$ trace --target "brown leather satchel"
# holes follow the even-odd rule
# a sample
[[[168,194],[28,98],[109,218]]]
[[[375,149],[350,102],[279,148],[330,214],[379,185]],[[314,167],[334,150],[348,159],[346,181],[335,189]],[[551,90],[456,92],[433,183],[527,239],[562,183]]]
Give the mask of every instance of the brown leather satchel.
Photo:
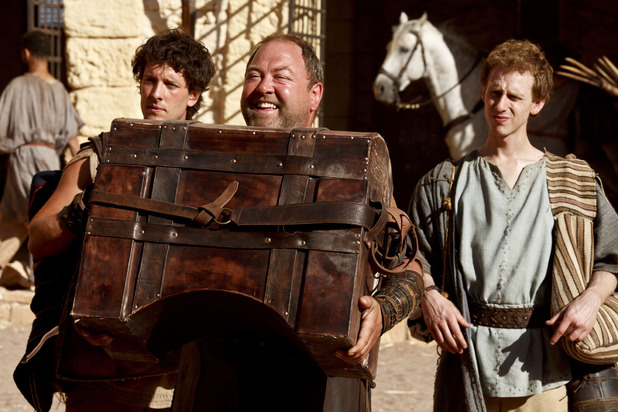
[[[588,373],[578,373],[580,377],[573,380],[566,385],[569,401],[569,410],[572,412],[615,412],[618,408],[618,371],[615,365],[602,365],[593,367],[588,366],[589,369]]]

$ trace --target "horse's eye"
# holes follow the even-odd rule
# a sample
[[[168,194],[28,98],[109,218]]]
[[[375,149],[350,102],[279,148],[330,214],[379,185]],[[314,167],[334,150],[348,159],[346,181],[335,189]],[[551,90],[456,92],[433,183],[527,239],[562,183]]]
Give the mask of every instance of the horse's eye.
[[[405,54],[409,53],[411,49],[406,47],[400,47],[399,52],[403,54]]]

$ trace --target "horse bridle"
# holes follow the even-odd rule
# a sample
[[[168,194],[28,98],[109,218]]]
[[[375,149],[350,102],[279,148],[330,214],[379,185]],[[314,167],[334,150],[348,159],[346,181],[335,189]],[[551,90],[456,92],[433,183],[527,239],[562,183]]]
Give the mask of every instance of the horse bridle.
[[[410,28],[408,32],[416,36],[417,40],[415,45],[402,68],[397,76],[395,76],[382,67],[380,69],[378,73],[384,75],[392,80],[396,91],[396,100],[395,105],[398,109],[415,110],[433,102],[432,98],[430,97],[419,103],[416,103],[424,97],[421,94],[414,99],[406,103],[401,103],[399,92],[399,88],[401,84],[401,80],[416,50],[420,44],[423,66],[426,71],[427,65],[424,46],[422,42],[421,32]],[[438,100],[444,97],[469,77],[476,67],[483,59],[480,53],[475,62],[459,81],[435,98]],[[455,119],[449,123],[450,127],[468,119],[470,114]],[[482,107],[482,100],[474,107],[472,114],[479,110],[478,107]]]
[[[391,80],[396,91],[396,100],[395,104],[398,109],[416,109],[431,102],[431,98],[427,101],[417,104],[413,102],[422,98],[422,95],[410,102],[406,103],[402,103],[400,99],[399,90],[401,84],[401,80],[407,68],[417,49],[420,45],[423,64],[425,70],[427,66],[426,62],[425,51],[421,38],[420,32],[410,29],[409,32],[417,37],[417,41],[410,53],[405,63],[401,68],[398,74],[394,75],[382,67],[380,68],[378,73],[384,75]],[[409,105],[414,106],[419,106],[417,107],[406,107]]]

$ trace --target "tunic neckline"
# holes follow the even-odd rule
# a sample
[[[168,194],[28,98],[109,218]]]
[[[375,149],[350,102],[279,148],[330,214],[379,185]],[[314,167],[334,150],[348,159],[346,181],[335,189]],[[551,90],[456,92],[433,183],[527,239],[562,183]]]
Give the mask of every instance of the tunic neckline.
[[[544,155],[537,161],[526,165],[522,168],[512,188],[509,186],[500,169],[497,165],[487,160],[476,150],[475,154],[492,172],[501,185],[510,192],[517,190],[519,184],[522,176],[529,168],[541,166],[545,160],[546,156]]]

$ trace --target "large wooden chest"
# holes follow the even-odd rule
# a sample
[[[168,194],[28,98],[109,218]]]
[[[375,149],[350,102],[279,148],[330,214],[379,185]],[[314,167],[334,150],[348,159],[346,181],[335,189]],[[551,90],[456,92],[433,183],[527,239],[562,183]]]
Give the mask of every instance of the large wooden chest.
[[[391,166],[385,142],[379,134],[343,132],[309,128],[289,130],[212,125],[183,121],[163,122],[117,118],[104,138],[103,155],[92,194],[111,193],[159,201],[158,205],[197,207],[213,202],[232,184],[238,182],[237,190],[226,204],[227,210],[204,226],[183,218],[145,208],[92,199],[71,316],[83,326],[116,336],[108,352],[115,359],[153,360],[197,337],[243,333],[274,334],[309,351],[328,376],[372,378],[375,374],[378,344],[367,363],[350,366],[334,356],[335,349],[351,347],[357,339],[361,318],[357,300],[375,287],[374,271],[370,268],[364,236],[375,219],[374,208],[392,202]],[[233,216],[247,216],[241,223],[224,224]]]

